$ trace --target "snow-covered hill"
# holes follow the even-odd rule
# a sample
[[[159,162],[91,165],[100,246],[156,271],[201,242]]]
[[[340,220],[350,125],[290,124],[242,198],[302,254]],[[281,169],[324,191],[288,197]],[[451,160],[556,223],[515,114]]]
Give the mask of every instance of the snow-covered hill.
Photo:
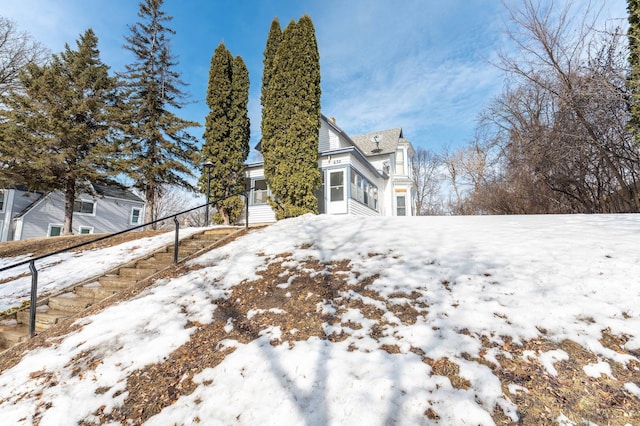
[[[257,230],[191,262],[185,275],[157,282],[133,298],[76,321],[83,327],[28,353],[0,374],[0,416],[5,424],[68,424],[130,421],[155,425],[180,424],[474,424],[640,424],[640,215],[377,218],[313,216],[309,215]]]

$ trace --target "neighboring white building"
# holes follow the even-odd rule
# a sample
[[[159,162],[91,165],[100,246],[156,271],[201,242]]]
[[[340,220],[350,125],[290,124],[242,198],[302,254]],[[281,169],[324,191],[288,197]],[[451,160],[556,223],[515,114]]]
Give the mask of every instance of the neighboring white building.
[[[319,213],[336,215],[343,214],[371,216],[415,216],[415,188],[412,177],[411,162],[415,153],[412,144],[404,138],[401,128],[390,129],[351,137],[336,125],[335,120],[322,115],[319,133],[319,166],[322,176],[322,185],[318,193]],[[250,181],[249,208],[249,223],[267,223],[276,221],[275,215],[268,203],[269,190],[264,177],[263,161],[246,164],[247,177]]]
[[[35,192],[19,187],[0,189],[0,242],[20,240],[38,237],[56,236],[61,234],[64,221],[64,195],[58,191],[47,193]],[[93,194],[83,193],[76,197],[73,220],[73,234],[113,233],[143,224],[145,202],[130,191],[117,186],[92,184]]]

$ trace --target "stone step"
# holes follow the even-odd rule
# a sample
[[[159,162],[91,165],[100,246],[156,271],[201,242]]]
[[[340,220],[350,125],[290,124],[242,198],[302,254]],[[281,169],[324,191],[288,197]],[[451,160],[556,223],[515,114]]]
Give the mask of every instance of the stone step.
[[[165,259],[161,258],[152,257],[148,259],[142,260],[136,263],[137,268],[161,270],[173,264],[173,256],[168,257],[167,255]]]
[[[173,254],[173,249],[169,252],[155,253],[153,257],[155,260],[161,263],[168,262],[172,264],[174,259]],[[179,254],[181,253],[180,248],[178,252]]]
[[[210,241],[214,242],[219,240],[226,236],[225,234],[208,234],[204,233],[206,234],[196,234],[191,237],[195,240],[206,241]]]
[[[93,298],[82,297],[72,292],[64,293],[58,296],[50,297],[48,303],[49,309],[69,312],[70,313],[75,313],[84,310],[94,302]]]
[[[203,235],[221,235],[223,236],[228,235],[236,231],[236,229],[234,228],[219,228],[215,229],[206,230]],[[203,234],[198,234],[201,235]]]
[[[130,287],[139,280],[134,277],[122,277],[118,275],[106,275],[98,278],[98,280],[101,286],[108,287],[118,288],[120,289]]]
[[[76,287],[74,291],[78,296],[93,299],[94,303],[98,301],[102,300],[122,290],[122,288],[104,286],[98,283],[92,283],[80,287]]]
[[[35,332],[41,332],[66,319],[73,314],[67,311],[62,311],[51,309],[43,311],[39,309],[36,313],[36,319]],[[19,324],[29,325],[29,309],[17,312],[17,320]]]
[[[158,271],[156,269],[152,269],[129,267],[124,267],[119,269],[119,276],[123,278],[135,278],[140,279],[145,278],[153,274]]]
[[[0,349],[7,349],[29,338],[29,330],[28,325],[20,324],[14,324],[12,325],[6,325],[0,327]]]
[[[201,240],[197,239],[189,239],[191,240],[186,240],[181,242],[179,245],[179,251],[186,249],[194,248],[198,249],[198,250],[208,246],[211,245],[211,242],[205,239]]]
[[[203,245],[205,246],[181,246],[179,249],[179,254],[185,256],[187,256],[197,252],[208,246],[208,244]]]

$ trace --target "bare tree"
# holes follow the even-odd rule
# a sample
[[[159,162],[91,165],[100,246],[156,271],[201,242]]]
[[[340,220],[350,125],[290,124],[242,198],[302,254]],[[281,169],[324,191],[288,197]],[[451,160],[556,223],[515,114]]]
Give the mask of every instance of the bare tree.
[[[161,190],[158,201],[155,205],[154,217],[159,218],[167,217],[191,208],[205,203],[205,199],[198,199],[194,197],[194,193],[177,186],[164,185]],[[180,226],[204,226],[205,219],[204,209],[198,209],[180,216],[179,219]],[[176,224],[170,219],[159,223],[157,229],[172,229]]]
[[[416,211],[417,215],[436,215],[444,213],[443,208],[441,185],[443,178],[443,165],[442,158],[433,151],[419,147],[415,152],[411,164],[414,183],[416,187]]]
[[[572,14],[571,2],[564,3],[562,9],[557,9],[553,3],[546,8],[534,0],[524,0],[520,8],[508,8],[513,25],[508,33],[516,48],[515,53],[501,54],[501,66],[509,78],[507,88],[484,113],[483,123],[495,126],[491,137],[500,147],[501,176],[497,175],[481,185],[491,184],[495,195],[497,187],[528,199],[519,205],[528,213],[544,211],[555,212],[619,212],[640,211],[640,201],[638,197],[640,154],[628,131],[630,97],[626,85],[628,66],[623,33],[619,30],[597,31],[594,24],[597,14],[588,9],[578,16]]]
[[[4,17],[0,16],[0,97],[10,90],[18,87],[18,77],[20,70],[30,63],[42,64],[49,54],[48,50],[41,44],[33,39],[28,33],[19,30],[14,22]]]
[[[453,192],[454,199],[451,199],[451,194],[448,202],[450,212],[454,214],[464,214],[464,204],[463,200],[464,196],[462,188],[461,173],[463,157],[463,153],[462,149],[452,149],[450,146],[443,149],[442,159],[446,172],[445,176]]]

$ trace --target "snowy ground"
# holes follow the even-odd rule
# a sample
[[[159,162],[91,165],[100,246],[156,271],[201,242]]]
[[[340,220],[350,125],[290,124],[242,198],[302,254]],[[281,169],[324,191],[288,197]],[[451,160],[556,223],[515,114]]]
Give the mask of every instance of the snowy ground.
[[[20,362],[0,375],[0,416],[3,424],[70,424],[99,422],[102,415],[119,409],[131,395],[127,383],[129,376],[151,365],[162,363],[204,328],[216,325],[219,304],[243,283],[259,280],[263,271],[278,266],[283,280],[277,286],[285,295],[280,306],[246,311],[246,320],[287,315],[288,298],[313,299],[315,290],[297,294],[292,285],[301,276],[337,276],[358,291],[341,288],[332,300],[324,296],[307,315],[324,314],[323,334],[296,340],[298,329],[266,325],[253,340],[241,342],[233,337],[210,343],[208,351],[225,354],[216,367],[203,369],[193,377],[194,391],[177,396],[174,402],[147,420],[150,425],[185,424],[458,424],[491,425],[501,418],[506,422],[523,421],[525,395],[536,393],[522,381],[509,381],[499,372],[508,365],[536,366],[541,377],[559,386],[568,381],[561,370],[578,362],[566,341],[589,354],[577,370],[585,388],[603,379],[618,397],[619,413],[612,424],[638,424],[640,398],[640,264],[640,215],[378,218],[307,216],[279,223],[236,240],[191,262],[193,270],[178,278],[160,281],[136,297],[79,320],[83,327],[48,346],[26,353]],[[584,407],[577,413],[548,410],[556,425],[599,424],[597,410]],[[49,268],[52,282],[69,274],[71,258]],[[231,318],[219,325],[232,337],[238,326]],[[619,335],[621,344],[613,348],[603,337]],[[326,267],[323,271],[309,267],[311,260]],[[348,269],[334,266],[348,259]],[[546,346],[530,343],[544,340]]]

